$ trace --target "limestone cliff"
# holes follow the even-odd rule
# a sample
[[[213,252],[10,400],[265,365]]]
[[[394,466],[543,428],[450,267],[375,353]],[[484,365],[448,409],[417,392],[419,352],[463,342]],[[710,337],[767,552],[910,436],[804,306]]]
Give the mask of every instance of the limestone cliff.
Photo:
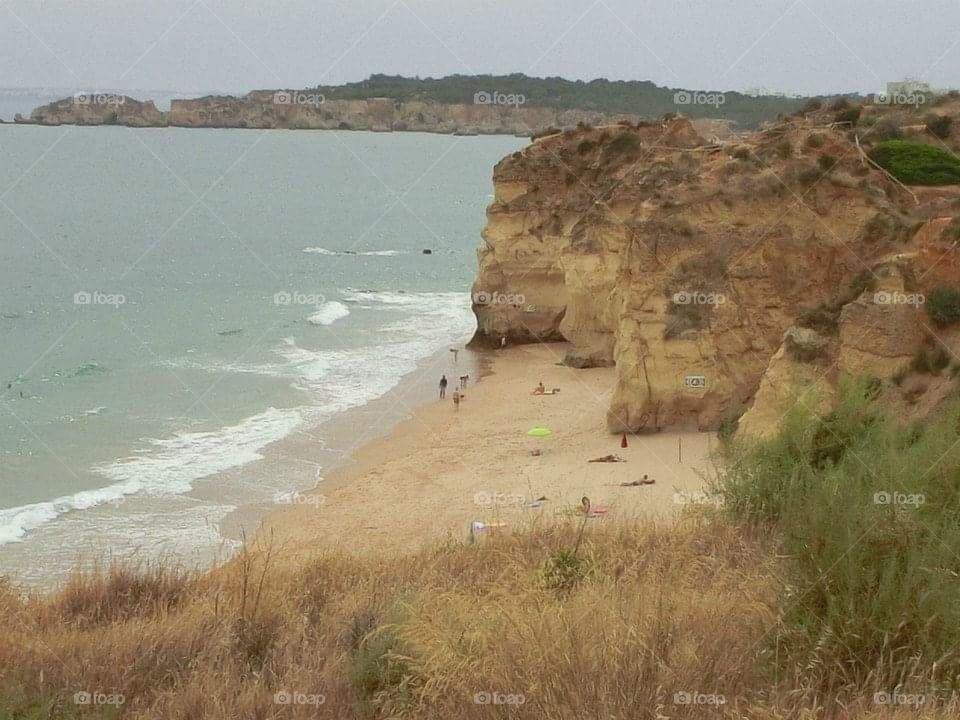
[[[46,125],[98,125],[113,124],[140,127],[200,127],[274,129],[321,129],[364,130],[384,132],[407,131],[453,134],[489,134],[532,135],[550,128],[573,128],[579,123],[603,123],[623,120],[638,121],[639,115],[613,115],[581,110],[560,110],[530,105],[476,104],[453,104],[419,101],[402,102],[389,99],[329,100],[319,95],[296,91],[254,91],[243,97],[211,96],[194,99],[172,100],[170,112],[159,112],[152,102],[141,102],[128,97],[97,94],[61,100],[35,109],[29,118],[17,117],[18,123]]]
[[[744,413],[741,423],[749,432],[767,432],[797,400],[824,405],[842,373],[868,374],[887,380],[908,368],[914,356],[951,336],[933,327],[917,298],[939,284],[960,282],[960,265],[954,240],[944,237],[942,215],[958,212],[960,188],[946,188],[916,199],[862,157],[847,126],[797,118],[729,143],[710,142],[682,117],[663,123],[584,128],[543,138],[498,163],[473,293],[478,324],[475,345],[566,340],[575,346],[566,361],[578,367],[613,363],[618,371],[607,418],[610,431],[654,431],[666,428],[714,429]],[[903,397],[903,387],[888,381],[889,394]]]

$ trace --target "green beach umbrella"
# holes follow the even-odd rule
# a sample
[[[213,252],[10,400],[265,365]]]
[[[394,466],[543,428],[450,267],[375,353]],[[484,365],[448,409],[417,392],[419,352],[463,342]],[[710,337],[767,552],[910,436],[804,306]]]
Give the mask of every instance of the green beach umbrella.
[[[536,426],[528,431],[527,435],[529,436],[543,438],[552,435],[552,431],[545,427]]]

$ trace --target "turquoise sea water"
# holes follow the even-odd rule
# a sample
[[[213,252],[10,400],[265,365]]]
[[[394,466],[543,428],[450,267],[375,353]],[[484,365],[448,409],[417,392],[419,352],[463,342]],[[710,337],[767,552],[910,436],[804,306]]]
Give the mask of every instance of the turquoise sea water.
[[[356,133],[0,126],[0,571],[38,580],[62,572],[81,553],[168,553],[189,560],[194,550],[221,544],[220,521],[238,507],[302,487],[304,479],[273,472],[267,482],[256,466],[271,445],[386,393],[422,359],[451,343],[466,340],[474,327],[468,296],[495,163],[523,143],[515,138]]]

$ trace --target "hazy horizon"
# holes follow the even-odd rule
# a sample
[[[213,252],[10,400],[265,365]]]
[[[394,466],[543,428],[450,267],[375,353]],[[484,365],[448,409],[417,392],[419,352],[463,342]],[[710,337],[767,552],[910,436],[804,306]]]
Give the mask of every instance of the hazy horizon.
[[[839,6],[826,0],[733,0],[720,4],[694,0],[667,5],[623,0],[596,0],[591,4],[562,0],[547,3],[537,0],[521,9],[500,0],[480,0],[474,3],[441,3],[436,0],[330,0],[320,6],[301,0],[288,0],[276,6],[257,0],[170,0],[157,3],[77,0],[47,0],[41,4],[11,0],[0,7],[0,87],[12,89],[101,88],[133,92],[156,91],[194,95],[210,92],[242,94],[257,88],[300,87],[360,81],[374,73],[438,78],[453,74],[525,74],[538,77],[557,76],[573,80],[647,80],[664,87],[740,91],[754,87],[805,95],[876,92],[888,81],[916,76],[938,87],[960,86],[960,5],[943,0],[878,7],[867,0],[852,0]]]

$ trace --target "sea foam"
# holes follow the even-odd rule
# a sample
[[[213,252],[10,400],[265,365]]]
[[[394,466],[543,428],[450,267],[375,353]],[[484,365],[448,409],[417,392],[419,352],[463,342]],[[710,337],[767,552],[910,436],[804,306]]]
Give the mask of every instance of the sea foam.
[[[309,317],[308,320],[311,324],[326,326],[331,325],[338,320],[347,317],[350,313],[349,308],[341,302],[335,301],[328,301],[319,307],[318,311]]]

